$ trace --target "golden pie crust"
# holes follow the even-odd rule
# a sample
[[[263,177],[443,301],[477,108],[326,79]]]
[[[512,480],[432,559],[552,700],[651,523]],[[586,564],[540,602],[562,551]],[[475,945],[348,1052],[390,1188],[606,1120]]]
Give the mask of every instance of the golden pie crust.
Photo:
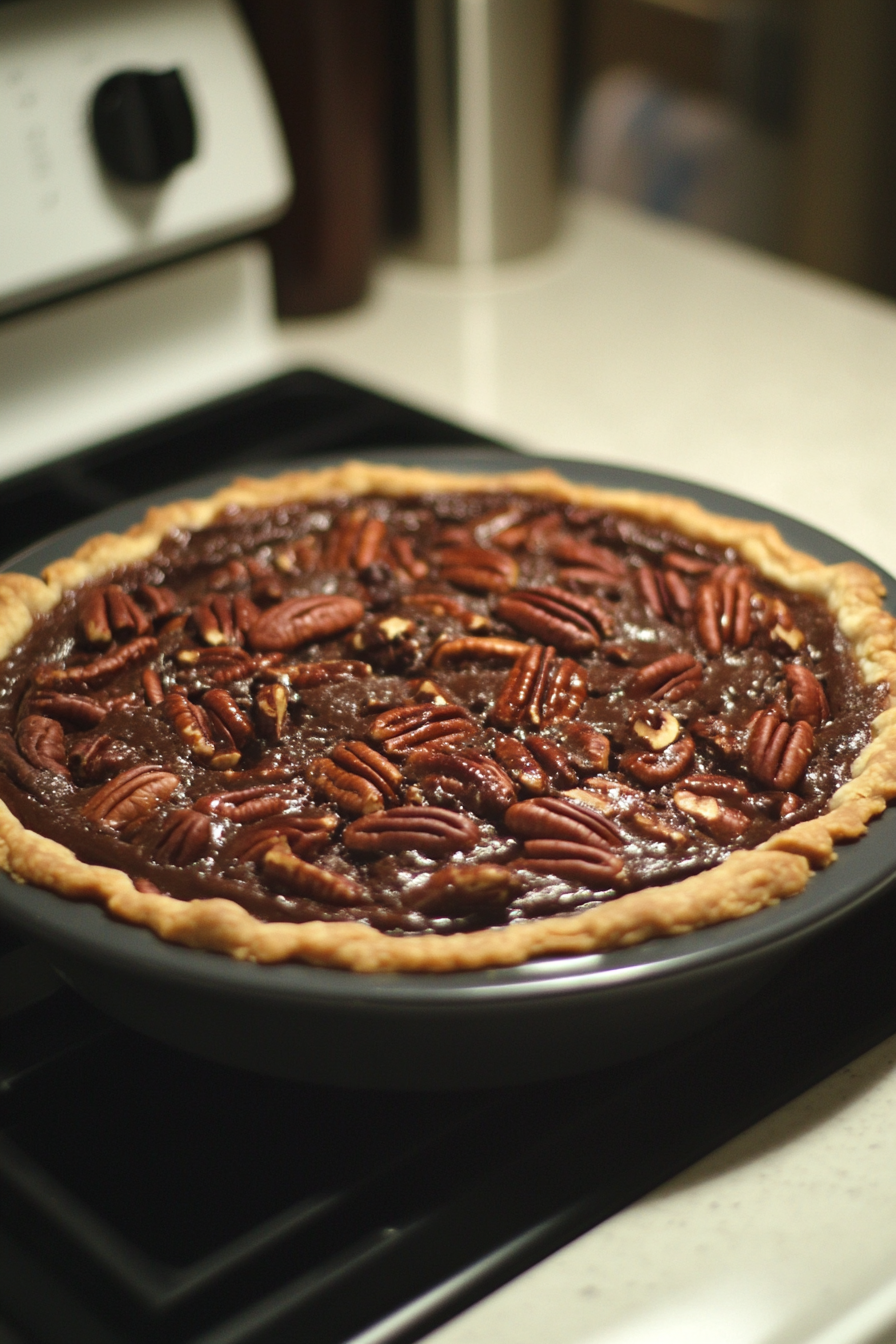
[[[295,961],[362,972],[443,972],[518,964],[536,957],[591,953],[634,945],[652,938],[677,935],[753,913],[802,892],[812,871],[834,861],[836,843],[859,838],[896,793],[896,620],[882,609],[883,583],[870,569],[852,562],[829,566],[789,546],[772,525],[714,515],[686,498],[573,484],[547,469],[493,476],[455,474],[351,462],[333,470],[288,472],[269,480],[242,478],[205,500],[187,500],[151,510],[124,534],[100,534],[45,570],[43,579],[0,573],[0,658],[5,658],[30,630],[35,616],[51,611],[65,592],[124,565],[147,559],[173,529],[196,531],[213,523],[227,508],[251,509],[336,496],[401,496],[444,491],[521,492],[568,503],[619,511],[704,542],[734,549],[766,578],[788,589],[823,599],[851,645],[865,682],[888,686],[887,706],[872,723],[872,740],[852,765],[852,779],[832,796],[825,814],[780,832],[756,849],[736,852],[716,867],[669,885],[638,890],[579,914],[560,915],[475,932],[394,937],[356,922],[263,923],[234,902],[218,898],[187,901],[139,891],[124,871],[83,863],[65,846],[28,830],[0,802],[0,865],[13,878],[73,899],[99,902],[116,918],[150,929],[167,941],[261,963]]]

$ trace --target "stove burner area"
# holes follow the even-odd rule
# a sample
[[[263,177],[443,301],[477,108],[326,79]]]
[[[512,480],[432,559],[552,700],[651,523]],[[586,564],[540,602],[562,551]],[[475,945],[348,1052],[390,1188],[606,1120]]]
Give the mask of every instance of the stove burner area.
[[[896,1030],[896,997],[888,952],[896,933],[896,907],[884,900],[842,929],[818,939],[739,1013],[684,1045],[629,1065],[551,1084],[447,1095],[349,1092],[248,1075],[169,1050],[115,1025],[63,988],[5,1017],[0,1052],[0,1314],[14,1341],[240,1344],[291,1339],[337,1344],[384,1320],[376,1340],[410,1340],[637,1198]],[[49,977],[34,953],[8,944],[0,963],[0,993],[21,992],[23,958],[33,979]]]
[[[896,907],[886,896],[804,947],[745,1007],[687,1042],[625,1066],[549,1084],[451,1094],[353,1092],[264,1078],[202,1061],[159,1045],[114,1024],[61,985],[39,953],[0,930],[0,1339],[27,1344],[271,1344],[275,1341],[334,1344],[367,1332],[378,1341],[411,1340],[637,1198],[896,1030],[896,987],[890,970]],[[294,460],[297,455],[429,443],[467,445],[460,464],[476,469],[476,440],[457,428],[318,374],[300,372],[231,401],[2,488],[16,548],[107,503],[215,467]]]

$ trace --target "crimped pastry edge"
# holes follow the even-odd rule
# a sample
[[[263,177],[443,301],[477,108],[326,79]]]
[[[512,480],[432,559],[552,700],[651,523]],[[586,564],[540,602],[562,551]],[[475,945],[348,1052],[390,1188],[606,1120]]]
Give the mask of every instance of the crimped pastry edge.
[[[642,889],[583,912],[476,932],[396,938],[355,922],[263,923],[234,902],[217,898],[188,901],[138,891],[124,871],[85,863],[60,844],[27,829],[0,802],[0,866],[17,881],[45,888],[70,899],[100,902],[113,917],[150,929],[165,940],[261,963],[297,961],[361,972],[442,972],[519,964],[538,956],[582,954],[634,945],[655,937],[675,936],[753,913],[802,892],[812,871],[833,862],[837,842],[859,838],[896,792],[896,619],[882,610],[883,584],[872,570],[853,562],[830,566],[789,546],[771,524],[724,518],[683,497],[573,484],[549,469],[493,475],[467,475],[350,461],[334,469],[288,472],[268,480],[241,478],[208,498],[155,507],[124,534],[100,534],[44,571],[43,579],[0,573],[0,658],[5,658],[28,633],[36,616],[52,610],[67,590],[152,555],[171,531],[199,531],[229,511],[325,498],[379,494],[398,496],[445,491],[519,492],[630,514],[697,540],[733,548],[769,580],[824,600],[850,642],[866,684],[888,683],[888,705],[872,724],[872,740],[853,765],[852,779],[831,798],[826,814],[778,833],[755,850],[737,851],[716,867],[667,886]]]

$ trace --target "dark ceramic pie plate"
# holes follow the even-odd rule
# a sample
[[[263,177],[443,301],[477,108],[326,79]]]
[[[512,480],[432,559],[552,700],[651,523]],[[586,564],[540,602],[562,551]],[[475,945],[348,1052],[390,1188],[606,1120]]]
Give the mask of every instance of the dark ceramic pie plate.
[[[322,1082],[366,1087],[445,1088],[500,1084],[556,1076],[617,1062],[660,1047],[717,1018],[752,993],[806,941],[878,896],[896,874],[896,810],[874,821],[866,838],[848,848],[795,899],[746,919],[624,951],[531,963],[517,968],[440,975],[367,975],[297,965],[262,967],[164,943],[148,931],[115,922],[95,905],[77,904],[0,876],[0,913],[45,947],[60,973],[85,997],[129,1025],[178,1047],[245,1068]],[[450,470],[490,471],[547,465],[580,482],[688,495],[715,512],[774,522],[790,543],[830,563],[864,557],[805,524],[730,495],[667,477],[596,464],[524,458],[503,449],[423,449],[362,452],[361,457]],[[101,529],[120,530],[140,518],[148,505],[191,494],[206,495],[225,478],[208,478],[119,507],[58,534],[11,560],[7,568],[36,573]],[[338,459],[302,459],[302,467],[330,466]]]

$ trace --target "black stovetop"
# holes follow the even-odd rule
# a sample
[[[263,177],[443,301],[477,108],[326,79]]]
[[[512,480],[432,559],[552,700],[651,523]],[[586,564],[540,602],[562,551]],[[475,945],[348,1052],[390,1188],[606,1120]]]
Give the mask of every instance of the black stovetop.
[[[896,901],[887,896],[809,945],[739,1012],[681,1045],[629,1065],[551,1084],[449,1095],[349,1092],[257,1077],[194,1059],[144,1039],[110,1021],[60,985],[38,952],[0,930],[0,1340],[77,1344],[241,1344],[286,1341],[410,1340],[622,1207],[896,1030],[896,982],[891,969],[896,926]],[[324,374],[304,371],[1,486],[7,554],[105,505],[209,470],[361,448],[458,444],[471,464],[481,438]]]

